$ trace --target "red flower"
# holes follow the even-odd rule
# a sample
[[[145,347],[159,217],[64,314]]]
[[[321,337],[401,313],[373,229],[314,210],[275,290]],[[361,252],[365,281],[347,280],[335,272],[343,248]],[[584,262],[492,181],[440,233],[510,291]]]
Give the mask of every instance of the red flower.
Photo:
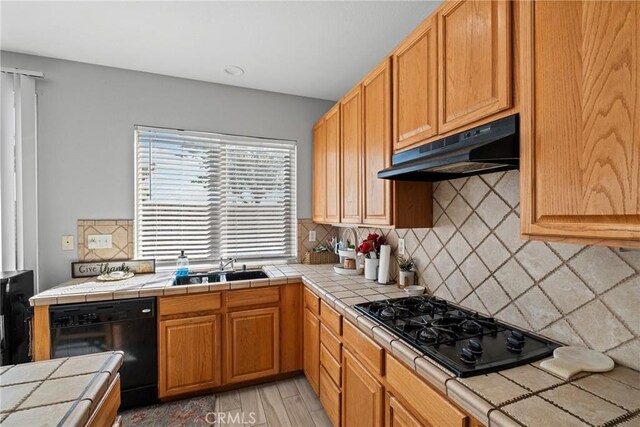
[[[384,243],[384,237],[375,233],[371,233],[367,237],[356,250],[360,253],[367,254],[370,252],[376,252],[378,255],[381,245],[385,244]]]
[[[358,252],[361,253],[367,253],[373,251],[373,248],[368,241],[364,241],[358,248]]]

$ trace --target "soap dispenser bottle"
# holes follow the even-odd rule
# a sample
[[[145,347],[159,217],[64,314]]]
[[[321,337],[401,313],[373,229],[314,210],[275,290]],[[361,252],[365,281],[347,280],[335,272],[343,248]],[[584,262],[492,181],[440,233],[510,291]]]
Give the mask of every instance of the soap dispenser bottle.
[[[184,250],[182,250],[180,255],[177,259],[176,267],[177,267],[176,273],[176,277],[185,276],[187,276],[189,272],[189,262]]]

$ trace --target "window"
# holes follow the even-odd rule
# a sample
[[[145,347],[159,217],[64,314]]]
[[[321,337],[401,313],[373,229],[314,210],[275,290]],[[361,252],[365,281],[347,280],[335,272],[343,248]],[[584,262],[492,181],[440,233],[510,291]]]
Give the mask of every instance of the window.
[[[181,250],[185,250],[191,265],[212,266],[221,257],[231,257],[246,261],[294,259],[296,251],[296,143],[292,141],[274,140],[209,133],[141,127],[135,127],[136,142],[136,251],[139,258],[155,258],[158,266],[173,266]]]

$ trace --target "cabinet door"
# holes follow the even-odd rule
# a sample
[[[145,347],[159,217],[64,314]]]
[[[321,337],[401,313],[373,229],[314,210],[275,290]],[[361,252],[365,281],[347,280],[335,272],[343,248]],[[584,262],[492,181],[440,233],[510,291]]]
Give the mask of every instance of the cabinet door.
[[[255,309],[232,312],[228,314],[227,327],[226,365],[225,369],[228,382],[236,382],[265,377],[279,373],[279,307],[271,307],[267,308]]]
[[[385,401],[385,427],[423,427],[423,425],[393,396],[387,393]]]
[[[343,356],[342,405],[342,425],[346,427],[352,426],[367,427],[375,427],[383,425],[383,412],[384,390],[383,386],[360,364],[350,352],[344,349]]]
[[[325,368],[321,366],[320,373],[320,393],[319,397],[323,407],[329,419],[334,427],[340,427],[341,396],[341,392],[339,387],[333,382]]]
[[[281,373],[300,371],[303,367],[303,349],[303,316],[302,283],[279,285],[280,291],[280,367]]]
[[[305,308],[304,325],[303,331],[304,335],[303,365],[306,378],[315,392],[319,395],[320,345],[320,321],[309,309]]]
[[[480,0],[460,0],[447,3],[438,15],[439,85],[440,126],[439,132],[444,133],[489,116],[511,106],[511,21],[509,0],[484,1]]]
[[[326,123],[323,117],[314,127],[313,132],[313,171],[312,194],[312,216],[314,222],[321,223],[325,221],[326,192]]]
[[[377,173],[391,165],[392,146],[391,137],[391,71],[390,60],[386,59],[383,63],[377,66],[364,80],[362,84],[363,112],[363,153],[362,157],[363,183],[363,223],[374,225],[392,225],[392,181],[377,178]]]
[[[342,195],[341,204],[342,208],[341,223],[358,224],[362,222],[361,207],[361,187],[362,179],[361,175],[362,151],[362,107],[361,88],[359,84],[345,96],[341,102],[341,118],[342,122],[341,131],[341,191]]]
[[[397,48],[392,55],[393,67],[393,112],[394,116],[393,135],[393,147],[395,151],[407,148],[437,134],[437,69],[436,22],[434,18],[430,18],[425,21],[406,39]]]
[[[168,320],[159,322],[159,398],[208,389],[221,384],[221,360],[220,315],[211,315],[184,319]]]
[[[341,143],[340,138],[340,105],[336,104],[327,114],[326,119],[326,180],[325,201],[326,205],[325,216],[325,221],[329,223],[340,223],[340,147]]]
[[[532,107],[522,109],[521,155],[522,233],[546,240],[564,240],[611,246],[640,247],[640,48],[640,2],[592,1],[558,2],[524,2],[523,13],[523,38],[524,77],[523,105]]]

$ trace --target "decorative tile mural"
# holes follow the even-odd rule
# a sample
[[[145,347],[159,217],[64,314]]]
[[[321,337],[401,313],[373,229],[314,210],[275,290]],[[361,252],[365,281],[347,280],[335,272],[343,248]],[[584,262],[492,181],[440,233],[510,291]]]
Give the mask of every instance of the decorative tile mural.
[[[604,352],[621,364],[640,369],[640,251],[624,251],[603,247],[521,240],[519,232],[519,171],[512,171],[434,183],[434,227],[430,229],[359,229],[363,235],[373,231],[384,234],[391,245],[396,260],[398,239],[405,238],[406,253],[415,259],[419,283],[425,285],[430,293],[522,328],[533,331],[568,344],[582,345]]]
[[[134,254],[133,231],[133,220],[78,220],[78,257],[79,261],[104,261],[127,260],[132,259]],[[109,233],[112,237],[112,248],[106,249],[89,249],[88,244],[89,235],[100,235]]]
[[[311,250],[320,244],[324,244],[325,242],[333,237],[337,237],[337,229],[330,225],[316,224],[310,219],[298,219],[298,239],[297,262],[302,262],[306,252]],[[311,230],[316,230],[316,242],[309,242],[308,237]]]

